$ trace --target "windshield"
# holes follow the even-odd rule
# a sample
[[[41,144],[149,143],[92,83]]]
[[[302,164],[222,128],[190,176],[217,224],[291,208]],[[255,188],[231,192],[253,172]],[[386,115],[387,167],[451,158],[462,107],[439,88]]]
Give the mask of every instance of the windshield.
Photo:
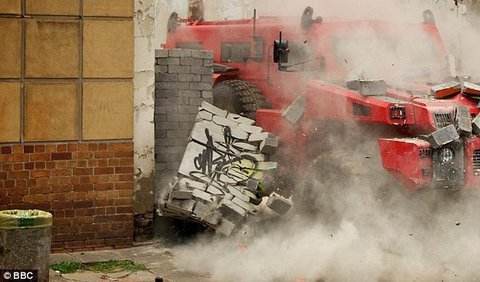
[[[408,30],[403,30],[399,33],[374,31],[373,29],[364,28],[359,30],[352,30],[339,34],[332,35],[332,46],[336,63],[342,72],[348,76],[348,79],[382,79],[389,82],[414,81],[429,81],[442,79],[442,75],[443,59],[440,50],[431,37],[423,30],[410,31]]]

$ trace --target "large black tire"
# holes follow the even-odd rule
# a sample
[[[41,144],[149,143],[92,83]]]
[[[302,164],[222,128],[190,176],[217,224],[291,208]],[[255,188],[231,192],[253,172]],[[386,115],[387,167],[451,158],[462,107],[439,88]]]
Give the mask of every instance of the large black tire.
[[[260,90],[253,84],[247,81],[241,80],[227,80],[215,85],[213,89],[213,104],[218,107],[226,110],[232,113],[241,114],[247,117],[254,118],[256,110],[263,108],[270,108],[269,104],[265,99]]]

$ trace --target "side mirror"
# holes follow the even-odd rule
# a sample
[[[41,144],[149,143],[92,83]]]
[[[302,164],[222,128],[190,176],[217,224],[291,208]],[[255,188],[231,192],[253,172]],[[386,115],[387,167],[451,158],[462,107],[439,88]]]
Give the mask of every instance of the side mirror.
[[[288,63],[288,56],[289,50],[288,45],[288,41],[282,41],[282,34],[280,31],[280,35],[279,40],[275,40],[274,43],[274,48],[273,53],[274,51],[273,58],[275,63],[280,63],[278,64],[284,63]]]
[[[170,33],[175,33],[176,30],[179,24],[178,23],[178,14],[175,12],[173,12],[169,17],[167,25],[167,32]]]

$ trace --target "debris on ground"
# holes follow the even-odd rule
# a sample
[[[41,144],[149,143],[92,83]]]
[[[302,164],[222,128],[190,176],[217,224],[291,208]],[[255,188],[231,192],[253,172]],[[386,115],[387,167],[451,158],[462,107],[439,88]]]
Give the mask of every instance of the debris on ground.
[[[254,120],[235,114],[229,113],[204,101],[200,108],[183,158],[177,176],[171,182],[160,206],[159,214],[196,221],[214,230],[219,234],[227,236],[240,229],[248,217],[256,215],[263,197],[273,196],[267,201],[267,206],[282,216],[292,207],[290,201],[278,195],[273,194],[268,183],[277,170],[277,163],[268,160],[278,147],[278,138],[272,134],[255,125]]]

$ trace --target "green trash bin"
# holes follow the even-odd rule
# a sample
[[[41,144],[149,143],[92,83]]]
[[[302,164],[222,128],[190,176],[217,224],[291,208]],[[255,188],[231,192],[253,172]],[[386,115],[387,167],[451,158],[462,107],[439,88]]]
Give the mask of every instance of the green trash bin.
[[[52,214],[50,213],[38,210],[5,210],[0,212],[0,267],[2,278],[8,281],[7,277],[30,278],[34,274],[39,281],[49,281],[49,259],[51,247],[51,238]]]

